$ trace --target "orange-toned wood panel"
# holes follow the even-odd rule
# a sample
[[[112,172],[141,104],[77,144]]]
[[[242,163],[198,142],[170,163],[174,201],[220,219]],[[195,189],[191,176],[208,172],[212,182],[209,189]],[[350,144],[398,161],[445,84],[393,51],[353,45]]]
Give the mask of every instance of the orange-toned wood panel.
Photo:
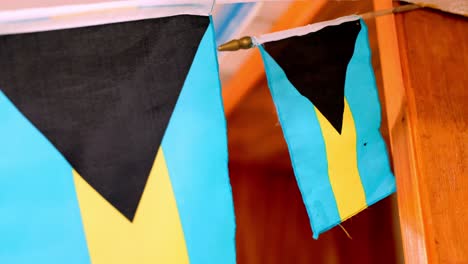
[[[379,94],[385,99],[384,112],[386,112],[394,171],[396,176],[398,197],[399,205],[398,206],[403,246],[405,254],[405,259],[407,263],[427,263],[427,240],[430,235],[426,234],[425,229],[427,222],[423,219],[422,200],[419,184],[418,172],[416,168],[412,129],[410,124],[414,123],[409,112],[401,68],[400,53],[397,34],[393,15],[389,15],[376,18],[378,44],[380,53],[380,62],[382,74],[382,86],[384,93]],[[392,8],[392,0],[374,0],[374,5],[375,9],[385,9]]]
[[[321,235],[317,241],[313,238],[305,208],[293,174],[291,169],[277,169],[273,167],[247,166],[240,164],[231,164],[231,181],[233,189],[237,227],[236,233],[237,255],[237,264],[286,264],[290,263],[299,264],[322,263],[332,264],[337,263],[376,263],[387,264],[401,263],[395,251],[394,233],[392,219],[392,198],[388,198],[342,224],[353,238],[349,239],[339,226]]]
[[[398,15],[396,22],[401,55],[403,76],[409,116],[401,122],[410,122],[418,181],[412,186],[419,189],[420,201],[402,199],[406,194],[404,189],[399,188],[399,205],[401,209],[414,203],[420,203],[424,224],[424,231],[429,263],[468,263],[468,210],[466,206],[468,199],[467,157],[468,141],[468,77],[466,73],[468,62],[468,20],[462,17],[429,10],[420,10]],[[414,251],[404,249],[408,263],[417,263],[413,258]],[[405,226],[408,215],[402,215],[402,230],[405,230]],[[393,151],[395,156],[399,150]],[[400,178],[400,184],[405,180]]]

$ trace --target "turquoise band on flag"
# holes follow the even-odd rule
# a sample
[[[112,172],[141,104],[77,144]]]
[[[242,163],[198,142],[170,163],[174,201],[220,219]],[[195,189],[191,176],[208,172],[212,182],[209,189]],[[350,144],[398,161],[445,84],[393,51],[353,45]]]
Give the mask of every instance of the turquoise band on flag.
[[[229,263],[236,264],[235,251],[235,224],[234,209],[228,171],[227,132],[221,94],[212,21],[201,42],[163,139],[162,145],[180,217],[191,264]]]
[[[83,264],[90,263],[78,202],[73,181],[71,166],[43,135],[24,117],[0,90],[0,215],[0,262],[4,263]]]
[[[315,239],[321,233],[340,223],[341,222],[334,194],[328,176],[328,165],[326,153],[326,149],[321,130],[313,104],[306,98],[302,96],[290,82],[282,69],[275,61],[265,50],[262,46],[259,46],[268,78],[268,82],[271,93],[274,100],[285,138],[288,145],[290,155],[297,182],[303,198],[309,217],[313,233]],[[308,116],[307,122],[304,122],[304,116]]]
[[[368,38],[368,31],[364,21],[361,18],[361,30],[357,38],[353,55],[347,70],[345,88],[345,95],[351,110],[354,119],[357,138],[357,155],[359,172],[366,196],[366,201],[369,206],[394,192],[396,187],[394,177],[390,169],[389,159],[384,141],[379,131],[381,120],[381,112],[375,79],[371,61],[371,55]]]

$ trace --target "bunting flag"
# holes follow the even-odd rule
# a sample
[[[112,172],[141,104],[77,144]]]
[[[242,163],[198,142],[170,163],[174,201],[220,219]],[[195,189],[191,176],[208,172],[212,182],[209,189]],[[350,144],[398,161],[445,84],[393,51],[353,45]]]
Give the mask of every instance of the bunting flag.
[[[366,25],[358,16],[350,16],[282,32],[269,34],[255,39],[261,52],[267,74],[268,82],[288,147],[296,178],[306,206],[315,238],[321,233],[335,226],[395,191],[395,181],[391,172],[385,144],[379,131],[381,121],[379,100],[372,68]]]
[[[61,20],[68,9],[51,9],[56,16],[5,21],[13,16],[0,16],[0,84],[0,263],[92,263],[96,264],[163,263],[235,263],[235,224],[233,204],[227,169],[227,141],[212,22],[208,14],[212,6],[207,4],[204,15],[197,9],[175,5],[161,15],[161,6],[135,6],[108,11],[114,15],[102,17],[110,19],[95,25],[76,25],[76,15],[65,14],[67,23]],[[27,11],[26,15],[48,13],[42,9],[37,12]],[[128,14],[139,19],[128,22]],[[85,24],[92,20],[80,19]],[[97,16],[93,12],[84,15]]]

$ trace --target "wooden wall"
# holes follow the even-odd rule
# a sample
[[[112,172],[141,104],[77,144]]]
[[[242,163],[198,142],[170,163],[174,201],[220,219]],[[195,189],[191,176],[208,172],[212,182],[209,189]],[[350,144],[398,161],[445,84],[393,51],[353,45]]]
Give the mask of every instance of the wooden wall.
[[[408,263],[418,263],[413,260],[421,258],[415,254],[425,253],[411,247],[411,243],[420,240],[424,241],[427,263],[468,263],[468,175],[467,171],[468,157],[468,18],[430,10],[420,10],[396,16],[396,24],[401,60],[407,110],[405,121],[410,128],[415,162],[415,175],[418,179],[409,185],[405,179],[397,178],[399,187],[405,185],[405,190],[419,192],[419,200],[409,200],[405,191],[399,191],[399,200],[402,219],[402,230],[404,234],[406,259]],[[405,214],[408,206],[418,207],[422,215],[421,226],[412,226],[412,214]],[[395,155],[399,150],[393,150]]]
[[[290,169],[279,170],[272,167],[245,166],[237,164],[232,164],[231,172],[237,227],[236,237],[237,257],[239,264],[284,264],[292,263],[297,264],[323,263],[372,263],[393,264],[402,262],[396,251],[396,245],[394,235],[395,230],[392,222],[394,197],[386,199],[347,221],[343,225],[353,239],[348,238],[341,228],[337,227],[321,235],[317,241],[313,239],[306,211],[293,174]]]

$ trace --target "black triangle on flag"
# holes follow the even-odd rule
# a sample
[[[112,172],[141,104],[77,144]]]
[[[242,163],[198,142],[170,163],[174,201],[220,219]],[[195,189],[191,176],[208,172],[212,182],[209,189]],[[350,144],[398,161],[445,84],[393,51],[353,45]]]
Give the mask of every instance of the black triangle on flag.
[[[0,36],[0,87],[21,112],[46,136],[88,183],[110,203],[132,222],[157,152],[179,95],[201,40],[210,22],[207,16],[177,16],[72,29],[13,35]]]
[[[341,135],[344,107],[344,94],[347,66],[353,55],[356,40],[361,28],[360,21],[356,20],[332,26],[328,26],[318,31],[302,36],[297,36],[277,41],[269,42],[263,44],[266,50],[285,72],[289,80],[300,93],[311,101],[314,105],[327,119]]]

